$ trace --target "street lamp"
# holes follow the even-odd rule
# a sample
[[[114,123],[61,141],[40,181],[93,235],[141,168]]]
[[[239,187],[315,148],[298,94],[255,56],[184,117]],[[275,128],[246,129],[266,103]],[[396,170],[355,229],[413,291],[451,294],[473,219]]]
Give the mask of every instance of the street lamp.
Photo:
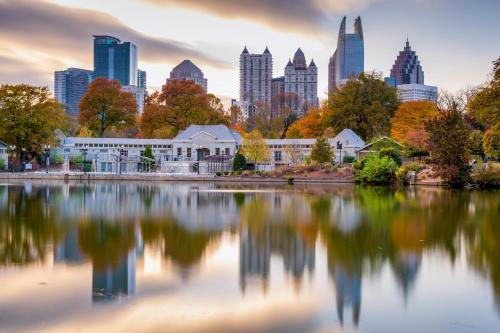
[[[119,154],[119,175],[121,175],[122,158],[122,154],[126,153],[125,152],[123,144],[121,147],[120,145]]]
[[[14,154],[16,149],[16,146],[15,145],[11,145],[10,144],[9,149],[11,153],[11,171],[14,172],[14,162],[15,158]]]
[[[81,151],[83,155],[83,171],[85,175],[86,172],[85,164],[86,160],[86,156],[88,151],[88,149],[85,145],[84,148],[81,149]]]
[[[342,164],[342,146],[343,146],[341,142],[339,141],[337,141],[337,150],[341,151],[340,152],[340,159],[339,164]]]
[[[45,155],[46,173],[50,172],[49,171],[50,163],[50,156],[51,146],[49,145],[45,145],[43,146]]]
[[[197,174],[200,175],[200,146],[198,145],[196,145],[197,162]]]

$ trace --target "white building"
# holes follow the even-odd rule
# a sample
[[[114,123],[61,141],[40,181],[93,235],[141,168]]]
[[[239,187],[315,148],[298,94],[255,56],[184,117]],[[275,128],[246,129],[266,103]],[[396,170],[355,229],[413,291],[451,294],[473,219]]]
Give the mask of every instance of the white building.
[[[267,46],[263,54],[250,54],[246,48],[246,46],[240,56],[240,95],[239,102],[244,106],[249,105],[244,112],[247,114],[251,112],[252,108],[250,107],[260,102],[263,103],[270,108],[272,95],[272,79],[273,63],[272,56]]]
[[[122,86],[122,91],[130,93],[135,96],[134,97],[136,101],[137,109],[137,114],[141,116],[144,110],[144,104],[147,93],[146,89],[136,86]]]
[[[306,113],[309,107],[318,107],[317,84],[317,67],[312,59],[308,67],[304,54],[299,47],[294,56],[293,61],[289,61],[285,69],[285,80],[284,89],[286,94],[292,93],[297,95],[298,99],[298,102],[295,110],[293,110],[298,117],[303,117]]]
[[[238,149],[243,143],[242,137],[236,132],[223,125],[192,125],[173,139],[139,139],[117,138],[92,138],[62,137],[61,153],[66,161],[77,155],[85,153],[85,160],[93,163],[94,171],[114,173],[123,172],[140,172],[149,161],[143,157],[146,147],[151,146],[156,166],[155,171],[167,173],[183,174],[196,173],[212,173],[216,171],[226,171],[231,169],[233,157]],[[265,164],[264,169],[272,169],[280,165],[286,165],[299,163],[303,161],[305,156],[310,155],[316,139],[267,139],[266,142],[271,154]],[[365,142],[351,130],[345,129],[335,137],[329,140],[335,155],[335,161],[341,161],[340,155],[356,156],[356,151],[364,146]],[[342,150],[337,149],[337,142],[342,142]]]
[[[397,92],[399,97],[402,102],[413,101],[429,101],[437,103],[438,95],[438,88],[434,86],[430,86],[421,84],[402,84],[397,86]]]
[[[3,162],[4,169],[7,169],[8,167],[8,145],[1,141],[0,142],[0,160],[4,161]]]

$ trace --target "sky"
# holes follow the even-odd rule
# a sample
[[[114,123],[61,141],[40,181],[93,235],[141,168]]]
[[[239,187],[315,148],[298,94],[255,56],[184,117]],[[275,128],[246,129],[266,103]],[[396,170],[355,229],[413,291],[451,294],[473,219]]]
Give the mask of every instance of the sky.
[[[245,46],[253,53],[262,53],[267,45],[273,56],[275,78],[284,75],[284,68],[299,46],[304,51],[307,63],[313,58],[318,68],[318,92],[320,99],[326,96],[329,58],[335,50],[339,27],[343,16],[347,16],[348,32],[353,31],[354,18],[361,15],[365,41],[365,70],[381,72],[387,77],[399,51],[403,49],[407,37],[419,57],[425,73],[425,83],[450,91],[482,84],[487,80],[494,60],[500,56],[500,0],[217,0],[0,0],[0,83],[26,83],[34,85],[45,85],[53,90],[53,72],[70,67],[93,69],[93,34],[108,34],[136,44],[139,50],[139,68],[147,71],[148,90],[159,89],[165,82],[172,68],[185,59],[190,59],[201,68],[208,80],[208,90],[227,102],[230,98],[239,98],[239,55]]]

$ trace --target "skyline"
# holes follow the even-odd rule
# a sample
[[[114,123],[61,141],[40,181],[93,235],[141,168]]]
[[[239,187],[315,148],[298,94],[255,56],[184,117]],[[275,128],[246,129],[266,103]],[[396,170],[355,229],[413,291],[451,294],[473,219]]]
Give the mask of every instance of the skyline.
[[[139,50],[139,68],[147,71],[149,88],[157,89],[164,83],[173,67],[185,59],[190,59],[201,68],[210,82],[209,91],[225,99],[238,97],[238,57],[245,45],[256,52],[262,52],[267,45],[273,55],[274,66],[273,77],[280,77],[291,55],[299,46],[318,66],[318,96],[324,99],[327,88],[329,58],[335,51],[339,25],[344,14],[348,17],[347,32],[351,32],[355,16],[362,16],[365,39],[365,71],[374,70],[388,76],[395,59],[408,37],[413,49],[417,51],[426,75],[426,83],[452,91],[486,82],[493,61],[500,53],[500,44],[495,42],[495,31],[500,31],[500,23],[495,20],[494,13],[500,10],[500,3],[484,0],[471,4],[464,0],[441,0],[433,2],[427,0],[331,1],[255,1],[250,7],[245,1],[151,0],[135,0],[125,3],[115,0],[102,3],[96,0],[83,1],[71,0],[16,1],[0,0],[0,36],[7,42],[0,46],[0,83],[26,83],[53,87],[53,71],[72,67],[92,69],[92,34],[108,34],[136,44]]]

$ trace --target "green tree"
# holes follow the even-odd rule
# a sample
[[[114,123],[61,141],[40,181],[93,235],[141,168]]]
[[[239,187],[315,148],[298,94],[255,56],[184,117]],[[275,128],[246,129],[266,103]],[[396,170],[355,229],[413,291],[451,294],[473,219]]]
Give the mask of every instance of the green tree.
[[[319,163],[323,163],[332,162],[333,154],[333,152],[330,144],[327,139],[322,137],[317,139],[312,149],[311,154],[311,159],[316,162]]]
[[[396,162],[391,158],[387,156],[380,156],[377,154],[373,154],[365,161],[363,169],[359,172],[358,179],[363,182],[375,184],[387,184],[392,182],[395,178],[396,171],[398,170],[398,166]]]
[[[498,123],[494,126],[493,126],[485,132],[483,144],[484,151],[488,156],[493,158],[500,159],[500,123]]]
[[[238,149],[235,155],[233,162],[233,170],[243,170],[246,166],[247,164],[245,156],[241,153],[240,149]]]
[[[242,148],[242,151],[246,158],[248,160],[256,164],[262,163],[268,159],[269,155],[269,150],[261,134],[258,130],[253,130],[253,131],[244,136]]]
[[[483,133],[479,130],[472,130],[469,135],[468,145],[470,153],[477,156],[482,157],[484,156],[483,143]]]
[[[468,142],[469,134],[462,116],[458,103],[452,101],[449,105],[447,109],[438,109],[439,115],[426,123],[426,129],[429,134],[429,147],[431,155],[431,160],[434,165],[438,175],[451,184],[457,185],[461,184],[467,180],[468,170],[467,164],[468,160]]]
[[[348,81],[346,84],[331,91],[329,96],[328,107],[329,111],[326,116],[326,127],[331,126],[337,133],[346,128],[350,128],[359,135],[366,140],[375,137],[390,134],[390,121],[399,105],[399,101],[396,94],[396,89],[387,85],[383,82],[380,74],[372,73],[362,73],[356,78]]]
[[[150,161],[144,162],[149,168],[154,168],[155,164],[155,159],[154,154],[153,154],[151,145],[146,145],[143,156],[146,158],[153,160],[154,161]]]
[[[48,88],[44,87],[36,87],[22,84],[20,85],[0,85],[0,138],[7,143],[12,145],[16,145],[18,155],[23,147],[29,152],[34,153],[41,153],[43,145],[48,144],[53,145],[57,144],[54,132],[58,128],[64,130],[68,127],[68,117],[65,113],[63,108],[58,102],[51,98]]]
[[[87,93],[82,98],[79,104],[80,111],[79,116],[80,125],[87,128],[102,138],[107,129],[113,128],[117,130],[127,129],[133,127],[136,123],[136,119],[137,107],[135,97],[130,93],[122,92],[120,83],[116,80],[108,80],[104,78],[97,78],[90,83]]]
[[[221,124],[229,126],[230,122],[230,117],[225,114],[221,100],[212,94],[206,94],[202,87],[190,80],[177,80],[167,84],[162,87],[162,91],[154,93],[146,99],[140,127],[143,136],[149,138],[158,138],[173,137],[180,131],[186,129],[189,125],[194,124],[202,125]]]
[[[396,149],[391,147],[392,148],[383,148],[378,151],[378,155],[381,157],[387,156],[386,157],[390,158],[395,161],[398,166],[401,166],[402,164],[402,160],[401,153],[400,151]]]

